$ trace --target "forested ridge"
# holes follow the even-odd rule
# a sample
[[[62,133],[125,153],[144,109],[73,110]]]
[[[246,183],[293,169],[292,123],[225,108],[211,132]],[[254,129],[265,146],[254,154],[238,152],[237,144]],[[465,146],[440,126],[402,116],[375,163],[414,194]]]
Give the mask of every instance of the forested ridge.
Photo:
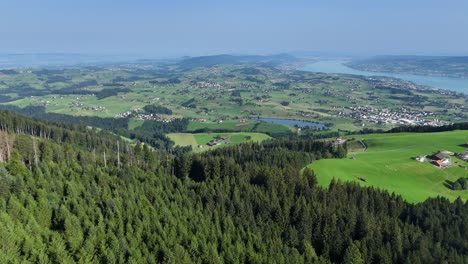
[[[7,105],[0,105],[0,109],[14,112],[41,120],[46,120],[51,124],[61,126],[78,127],[84,127],[89,126],[102,129],[126,137],[147,143],[157,148],[163,148],[167,150],[173,146],[173,142],[164,134],[174,132],[185,132],[189,121],[186,118],[176,119],[169,123],[154,121],[145,121],[143,125],[132,130],[128,129],[129,118],[103,118],[95,116],[73,116],[62,114],[46,112],[44,106],[28,106],[23,108]]]
[[[347,145],[334,147],[329,143],[310,140],[281,140],[236,145],[200,154],[173,156],[168,152],[158,149],[154,150],[145,144],[130,145],[113,134],[77,125],[62,125],[28,118],[9,112],[0,112],[0,144],[3,160],[0,164],[0,263],[275,263],[466,263],[468,259],[468,203],[458,200],[452,203],[444,198],[433,198],[419,204],[409,204],[399,196],[371,188],[360,187],[356,184],[333,181],[326,190],[318,185],[313,171],[300,169],[316,159],[345,157]]]

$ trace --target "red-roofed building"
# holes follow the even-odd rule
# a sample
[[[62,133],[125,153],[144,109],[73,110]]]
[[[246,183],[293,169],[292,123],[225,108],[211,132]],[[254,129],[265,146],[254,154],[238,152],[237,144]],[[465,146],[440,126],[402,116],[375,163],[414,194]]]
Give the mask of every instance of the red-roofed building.
[[[442,160],[433,160],[433,162],[436,166],[441,167],[443,167],[443,163]]]
[[[443,168],[448,166],[452,164],[451,163],[449,159],[446,158],[442,160],[433,160],[433,164],[434,164],[440,168]]]

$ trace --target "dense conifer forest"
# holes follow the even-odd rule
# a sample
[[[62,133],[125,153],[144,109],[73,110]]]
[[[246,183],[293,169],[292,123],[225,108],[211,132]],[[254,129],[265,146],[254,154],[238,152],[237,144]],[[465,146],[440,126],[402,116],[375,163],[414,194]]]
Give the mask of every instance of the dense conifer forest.
[[[459,199],[451,202],[444,198],[433,198],[419,204],[409,204],[400,197],[377,189],[360,187],[356,184],[333,181],[326,189],[319,186],[313,171],[301,168],[317,159],[343,158],[346,154],[346,145],[334,147],[328,143],[308,139],[267,141],[263,143],[247,143],[223,148],[201,154],[185,154],[176,156],[165,148],[154,148],[146,144],[131,144],[113,133],[78,125],[42,121],[0,110],[0,263],[317,263],[468,263],[468,203]]]

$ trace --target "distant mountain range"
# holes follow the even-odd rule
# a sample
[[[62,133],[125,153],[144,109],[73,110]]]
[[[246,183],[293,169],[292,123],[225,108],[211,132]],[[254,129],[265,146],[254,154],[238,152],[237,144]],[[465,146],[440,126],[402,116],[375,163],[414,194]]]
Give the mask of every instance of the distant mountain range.
[[[216,65],[221,64],[232,64],[255,63],[268,63],[289,62],[293,62],[298,60],[297,58],[288,54],[284,54],[268,55],[265,56],[261,55],[235,55],[224,54],[220,55],[207,56],[193,57],[189,57],[182,60],[179,64],[179,66],[186,69],[190,69],[196,67],[207,67]]]

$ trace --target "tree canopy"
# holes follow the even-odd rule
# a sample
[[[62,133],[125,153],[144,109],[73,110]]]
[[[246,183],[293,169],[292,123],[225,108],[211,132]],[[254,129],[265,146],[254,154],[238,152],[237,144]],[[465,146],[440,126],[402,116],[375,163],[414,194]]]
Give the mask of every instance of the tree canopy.
[[[154,149],[145,144],[130,145],[113,134],[75,126],[57,125],[19,116],[9,112],[0,112],[0,122],[4,135],[0,137],[0,146],[10,146],[10,153],[0,165],[0,263],[22,262],[43,263],[223,263],[466,263],[468,256],[468,203],[458,200],[451,202],[444,198],[433,198],[419,204],[409,204],[399,196],[368,187],[364,188],[352,183],[332,181],[327,189],[318,186],[314,172],[303,168],[305,164],[324,158],[341,158],[346,148],[337,149],[326,143],[312,140],[281,140],[235,145],[201,154],[188,154],[175,157],[163,149]]]

